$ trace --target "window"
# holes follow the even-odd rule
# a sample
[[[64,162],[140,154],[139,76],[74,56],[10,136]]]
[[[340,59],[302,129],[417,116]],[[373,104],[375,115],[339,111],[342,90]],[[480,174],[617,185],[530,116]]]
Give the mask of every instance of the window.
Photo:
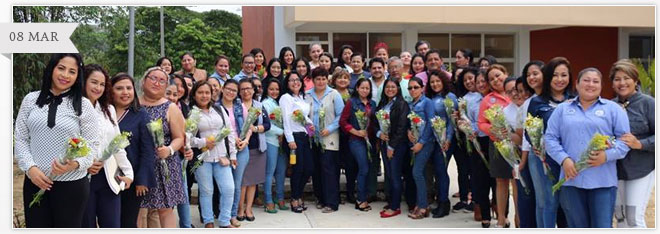
[[[387,44],[389,48],[388,52],[390,57],[393,56],[399,56],[402,50],[402,33],[337,33],[301,32],[296,34],[296,55],[297,57],[301,55],[309,59],[309,45],[313,43],[320,43],[325,51],[331,51],[336,60],[340,56],[339,51],[342,45],[347,44],[353,46],[354,52],[358,52],[364,55],[367,59],[373,56],[373,47],[379,42],[383,42]]]
[[[445,58],[449,58],[449,34],[419,34],[418,37],[419,40],[423,40],[428,41],[432,46],[430,47],[440,50],[441,56],[441,57]],[[416,51],[410,51],[415,55]]]
[[[477,63],[479,58],[489,55],[496,57],[497,61],[508,69],[510,74],[516,73],[513,71],[515,59],[515,35],[511,34],[486,34],[482,33],[478,34],[460,33],[421,33],[417,35],[419,40],[425,40],[430,42],[432,48],[439,50],[445,63],[454,63],[456,51],[462,48],[467,48],[472,50],[474,58],[473,62]]]
[[[369,48],[368,57],[374,57],[374,46],[378,43],[383,42],[388,45],[388,53],[389,57],[395,56],[399,56],[402,50],[402,37],[401,33],[369,33]]]
[[[346,45],[351,45],[353,48],[353,53],[360,53],[366,56],[367,40],[367,33],[333,33],[333,51],[332,53],[335,58],[341,57],[340,50],[341,46]]]
[[[305,57],[309,62],[311,59],[309,56],[309,47],[311,44],[320,43],[324,51],[328,51],[329,47],[328,34],[326,33],[296,33],[296,58],[301,56]]]
[[[654,45],[655,40],[654,36],[629,36],[629,58],[639,58],[647,69],[648,65],[651,60],[654,59],[655,43]]]

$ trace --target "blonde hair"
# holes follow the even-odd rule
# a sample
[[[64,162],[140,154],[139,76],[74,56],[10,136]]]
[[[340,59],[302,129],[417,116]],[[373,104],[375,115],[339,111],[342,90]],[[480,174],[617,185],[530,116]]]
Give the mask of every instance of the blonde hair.
[[[495,69],[498,70],[502,71],[504,73],[508,76],[509,74],[507,70],[503,65],[499,64],[493,64],[489,66],[486,73],[486,81],[489,81],[488,73],[489,75],[490,71]]]
[[[615,80],[614,79],[616,72],[620,71],[632,78],[635,82],[639,83],[639,73],[637,69],[636,65],[633,64],[631,60],[627,59],[621,59],[613,64],[610,70],[610,75],[609,75],[611,80]]]

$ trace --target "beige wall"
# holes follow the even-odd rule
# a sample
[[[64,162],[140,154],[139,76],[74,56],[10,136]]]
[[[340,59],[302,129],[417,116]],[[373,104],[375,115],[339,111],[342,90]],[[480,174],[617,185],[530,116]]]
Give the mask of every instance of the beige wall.
[[[451,24],[498,24],[521,25],[535,25],[588,26],[633,27],[655,27],[655,6],[291,6],[286,9],[285,25],[294,27],[301,24],[316,22],[329,22],[338,23],[342,22],[361,23],[428,23]]]

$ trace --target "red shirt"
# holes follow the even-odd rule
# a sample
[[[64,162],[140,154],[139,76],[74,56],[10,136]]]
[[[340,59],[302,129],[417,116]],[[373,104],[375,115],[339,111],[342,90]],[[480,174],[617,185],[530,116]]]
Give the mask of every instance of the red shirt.
[[[480,104],[478,118],[478,128],[483,132],[489,136],[491,140],[496,141],[490,132],[491,123],[486,119],[485,115],[485,111],[494,105],[499,105],[503,108],[509,105],[511,101],[505,96],[501,95],[494,91],[485,96],[482,100]]]

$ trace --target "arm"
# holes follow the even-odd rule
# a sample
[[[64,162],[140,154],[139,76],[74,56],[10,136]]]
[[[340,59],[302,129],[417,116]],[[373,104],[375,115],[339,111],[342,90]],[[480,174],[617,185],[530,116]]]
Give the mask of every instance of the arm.
[[[550,117],[548,123],[545,134],[544,135],[545,147],[548,155],[560,165],[561,165],[565,159],[569,157],[568,153],[566,152],[561,144],[561,128],[564,105],[558,107]]]
[[[263,128],[263,132],[265,132],[271,129],[272,125],[271,126],[270,120],[268,116],[268,114],[265,108],[265,107],[262,106],[262,120],[263,118],[262,124]]]
[[[230,160],[236,160],[236,156],[237,152],[235,138],[232,133],[229,136],[224,139],[228,140],[229,150],[228,154],[230,158]],[[219,114],[223,115],[225,121],[230,121],[229,117],[226,111],[225,112],[223,108],[221,108],[221,113]],[[229,128],[231,133],[235,131],[232,124],[225,122],[224,123],[223,122],[224,126],[225,127]],[[221,145],[222,148],[225,145]]]
[[[114,155],[115,158],[120,169],[121,169],[125,176],[132,180],[134,180],[134,173],[131,165],[130,162],[127,157],[127,153],[126,153],[125,149],[121,149],[119,152]],[[121,129],[120,131],[119,126],[116,115],[116,111],[112,105],[109,105],[109,111],[111,115],[112,121],[115,123],[114,128],[115,135],[121,134]]]
[[[138,149],[139,155],[137,156],[139,161],[139,166],[136,170],[136,177],[135,186],[140,185],[149,187],[153,186],[155,182],[154,177],[155,174],[154,169],[155,155],[154,140],[147,127],[146,127],[150,120],[146,112],[142,111],[137,113],[140,123],[136,125],[138,129],[134,129],[135,132],[138,132],[139,136],[139,140]]]
[[[185,134],[184,135],[185,122],[182,114],[178,107],[174,104],[170,104],[168,110],[167,117],[170,127],[171,137],[172,139],[169,146],[171,146],[174,151],[176,151],[182,147],[184,142]]]
[[[612,106],[615,108],[611,108],[613,111],[613,132],[616,138],[620,138],[624,133],[630,133],[629,119],[626,112],[621,108],[617,106]],[[623,141],[617,140],[613,146],[605,151],[607,161],[613,161],[624,158],[630,149]]]
[[[280,99],[279,103],[282,110],[281,112],[282,114],[283,124],[284,134],[287,142],[289,143],[294,142],[293,131],[292,133],[291,126],[293,119],[292,120],[293,107],[292,105],[293,103],[289,95],[283,95]]]
[[[271,126],[269,130],[268,131],[273,134],[277,136],[279,136],[283,134],[284,133],[283,129],[279,127],[274,124],[271,124]],[[264,107],[269,107],[267,108],[271,110],[267,113],[269,114],[273,112],[274,109],[278,107],[276,103],[274,104],[273,105],[274,101],[270,102],[271,99],[268,99],[268,101],[264,102]],[[281,113],[283,115],[284,115],[282,111]]]
[[[14,137],[15,143],[14,148],[16,160],[18,161],[18,165],[21,170],[27,174],[28,171],[31,167],[36,165],[30,151],[30,145],[29,147],[30,140],[29,131],[27,123],[27,119],[32,108],[36,106],[35,102],[37,94],[36,92],[34,93],[30,93],[26,95],[21,104],[15,123]]]
[[[649,124],[650,136],[647,137],[639,140],[642,145],[642,150],[649,152],[654,152],[655,148],[655,136],[654,132],[655,128],[655,104],[653,99],[650,99],[647,103],[647,108],[646,114],[647,120]]]
[[[344,103],[342,99],[340,94],[338,92],[334,91],[335,95],[333,101],[334,105],[335,117],[333,121],[330,124],[326,125],[326,129],[331,133],[337,131],[339,127],[339,121],[341,117],[342,112],[344,108]]]
[[[426,101],[424,106],[423,106],[426,119],[425,117],[424,121],[425,121],[424,127],[421,132],[417,143],[419,143],[424,144],[428,142],[432,142],[434,137],[430,119],[435,114],[434,111],[434,107],[432,102],[428,99],[426,99],[430,101]]]
[[[351,115],[352,108],[351,107],[351,99],[347,100],[346,104],[343,109],[341,114],[340,121],[339,123],[345,133],[350,133],[350,131],[354,128],[349,122]]]
[[[100,134],[100,130],[98,127],[100,124],[98,117],[95,113],[95,110],[91,103],[88,99],[84,98],[82,100],[82,112],[80,116],[80,128],[81,136],[87,140],[88,147],[90,148],[90,153],[85,157],[74,159],[74,161],[78,162],[79,166],[76,170],[81,171],[86,171],[91,166],[96,155],[98,155],[99,148],[101,136]]]
[[[487,104],[485,97],[480,104],[479,112],[478,116],[477,123],[479,130],[486,134],[487,135],[493,140],[491,136],[490,129],[491,125],[489,121],[487,120],[485,116],[485,112],[489,107]]]

